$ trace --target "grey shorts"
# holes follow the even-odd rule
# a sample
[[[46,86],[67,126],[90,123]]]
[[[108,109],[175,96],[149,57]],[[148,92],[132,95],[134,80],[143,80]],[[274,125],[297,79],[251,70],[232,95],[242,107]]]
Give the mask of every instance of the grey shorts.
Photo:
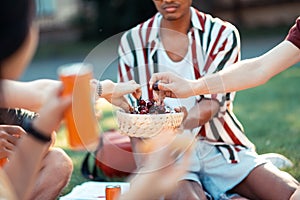
[[[222,151],[213,144],[211,144],[203,140],[199,140],[196,145],[196,149],[192,154],[191,163],[187,174],[183,178],[183,180],[192,180],[197,182],[204,187],[207,192],[215,199],[230,199],[227,195],[228,191],[233,188],[245,178],[254,168],[267,162],[266,160],[258,156],[256,152],[250,149],[246,148],[240,148],[239,151],[235,152],[237,157],[239,161],[235,163],[230,163]]]

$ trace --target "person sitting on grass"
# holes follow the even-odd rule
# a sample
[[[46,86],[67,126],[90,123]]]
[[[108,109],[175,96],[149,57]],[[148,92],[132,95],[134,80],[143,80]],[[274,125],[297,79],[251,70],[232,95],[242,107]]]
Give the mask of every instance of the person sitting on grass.
[[[273,77],[297,63],[300,62],[300,17],[298,17],[294,25],[290,29],[288,34],[282,42],[261,56],[241,61],[234,64],[230,67],[226,69],[211,75],[203,77],[197,80],[191,80],[185,79],[173,73],[169,72],[158,73],[153,75],[150,81],[150,85],[158,81],[158,87],[160,95],[169,97],[182,98],[192,95],[213,94],[221,92],[228,92],[242,90],[258,86],[264,84]],[[300,200],[300,185],[291,197],[292,200]]]
[[[1,141],[0,150],[0,154],[1,158],[8,158],[8,160],[0,171],[1,174],[0,179],[1,185],[0,194],[0,198],[7,199],[53,199],[57,198],[64,187],[68,184],[73,168],[71,160],[63,150],[53,147],[56,135],[55,131],[63,118],[65,110],[71,105],[71,96],[61,97],[62,87],[61,82],[52,80],[39,80],[27,83],[16,81],[23,72],[31,60],[36,48],[38,40],[38,28],[32,21],[34,16],[35,8],[33,0],[13,0],[11,1],[2,1],[0,8],[1,13],[0,24],[3,27],[0,32],[0,107],[3,108],[1,112],[3,123],[0,128],[0,137]],[[131,83],[123,85],[119,91],[126,86],[125,92],[134,92],[139,88],[139,84]],[[122,104],[122,93],[108,96],[121,100],[116,102]],[[110,94],[116,90],[116,84],[111,83],[107,93]],[[29,114],[18,109],[20,107],[31,110],[39,113]],[[20,126],[9,125],[8,121],[15,123]]]
[[[0,24],[11,25],[13,30],[22,30],[15,33],[23,33],[22,40],[11,50],[8,48],[0,49],[0,106],[5,114],[2,116],[5,123],[16,122],[22,124],[23,129],[19,126],[3,125],[7,136],[12,136],[6,141],[12,144],[7,148],[13,150],[9,153],[5,155],[9,157],[9,161],[0,170],[0,199],[18,200],[19,199],[55,199],[59,195],[59,191],[49,194],[50,187],[56,187],[55,183],[49,181],[51,175],[54,181],[59,181],[65,177],[69,177],[69,172],[62,177],[61,171],[56,170],[42,176],[41,170],[47,167],[65,165],[57,159],[53,159],[45,166],[43,166],[51,148],[50,147],[53,141],[53,136],[62,119],[66,110],[71,106],[72,100],[71,96],[62,97],[61,93],[63,89],[61,83],[56,81],[50,81],[45,85],[38,81],[34,83],[23,83],[6,79],[17,79],[31,60],[36,45],[38,33],[37,29],[32,23],[31,13],[33,10],[34,0],[12,0],[10,1],[1,1],[0,9],[2,14],[0,18]],[[141,172],[132,179],[132,186],[129,192],[120,197],[122,199],[155,199],[166,193],[173,191],[176,185],[176,180],[185,173],[190,153],[189,146],[182,146],[184,138],[180,137],[177,141],[161,151],[159,155],[148,160],[149,165],[147,169],[150,173]],[[139,96],[140,92],[140,86],[133,81],[126,83],[116,84],[108,80],[101,82],[92,80],[90,84],[94,87],[102,87],[103,90],[101,96],[118,106],[128,110],[129,103],[122,97],[126,93],[132,93]],[[0,44],[10,41],[17,41],[16,37],[8,27],[1,30]],[[21,109],[7,109],[22,106],[27,109],[31,109],[39,114],[28,117]],[[178,154],[182,155],[183,152],[185,154],[181,162],[174,164]],[[159,178],[162,176],[167,176],[163,182]],[[34,191],[40,188],[40,192],[34,195]],[[72,169],[68,162],[66,168]],[[68,182],[67,178],[61,188]],[[15,119],[16,115],[23,119]],[[155,187],[152,186],[154,180],[156,182]],[[39,89],[33,89],[33,84]],[[16,19],[11,21],[11,17]],[[149,190],[150,186],[154,190]],[[42,181],[45,183],[44,188]]]

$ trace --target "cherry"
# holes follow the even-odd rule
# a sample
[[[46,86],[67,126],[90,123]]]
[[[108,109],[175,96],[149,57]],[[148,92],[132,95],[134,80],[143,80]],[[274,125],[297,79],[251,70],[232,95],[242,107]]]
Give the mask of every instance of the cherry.
[[[146,106],[146,101],[142,99],[140,99],[138,103],[140,107],[141,106]]]
[[[172,109],[170,107],[161,105],[156,105],[156,103],[154,99],[145,100],[143,99],[139,99],[138,102],[138,106],[134,108],[133,107],[130,111],[131,114],[160,114],[171,113],[172,111]]]
[[[158,85],[158,81],[157,81],[152,85],[152,89],[156,91],[159,91]]]
[[[147,108],[149,109],[154,106],[154,101],[151,101],[147,102]]]
[[[138,111],[147,110],[145,109],[149,110],[148,109],[146,106],[142,105],[138,107]]]

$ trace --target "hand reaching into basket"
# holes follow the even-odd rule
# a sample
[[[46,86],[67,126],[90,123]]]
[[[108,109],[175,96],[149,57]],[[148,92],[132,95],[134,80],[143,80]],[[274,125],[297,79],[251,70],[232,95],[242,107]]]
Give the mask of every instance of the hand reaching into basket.
[[[141,95],[141,86],[134,81],[132,80],[127,82],[115,83],[113,81],[109,80],[99,81],[94,79],[92,80],[91,81],[91,85],[92,89],[96,92],[94,92],[96,99],[100,97],[102,97],[106,99],[106,100],[114,105],[119,107],[127,111],[131,110],[131,106],[128,102],[124,95],[128,94],[132,94],[135,98],[139,99]]]
[[[185,79],[171,72],[163,72],[159,73],[153,74],[149,82],[150,85],[154,92],[154,97],[157,102],[162,102],[165,97],[178,98],[185,98],[196,95],[196,92],[194,88],[195,82],[196,81],[192,80]]]

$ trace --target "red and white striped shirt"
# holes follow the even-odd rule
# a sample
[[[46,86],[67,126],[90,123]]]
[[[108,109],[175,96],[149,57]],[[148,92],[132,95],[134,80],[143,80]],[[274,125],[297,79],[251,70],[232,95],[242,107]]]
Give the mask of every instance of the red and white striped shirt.
[[[240,60],[240,40],[239,35],[235,27],[229,23],[201,12],[191,7],[191,27],[188,33],[189,43],[189,54],[191,55],[184,58],[189,60],[189,64],[191,74],[187,78],[192,78],[197,79],[203,76],[214,73],[223,69]],[[120,82],[128,81],[133,79],[142,85],[142,89],[143,99],[151,99],[153,96],[152,91],[149,90],[149,82],[150,78],[153,73],[160,72],[163,64],[160,59],[162,55],[158,55],[161,51],[162,44],[159,37],[159,32],[160,22],[162,18],[162,14],[158,13],[155,16],[124,33],[119,46],[119,56],[118,77]],[[232,111],[232,103],[235,93],[226,93],[222,94],[210,94],[193,97],[199,99],[206,98],[218,100],[220,104],[220,109],[217,115],[211,120],[202,126],[193,131],[197,133],[208,140],[216,144],[226,144],[241,145],[247,147],[254,148],[254,146],[244,134],[242,126],[236,118]]]

